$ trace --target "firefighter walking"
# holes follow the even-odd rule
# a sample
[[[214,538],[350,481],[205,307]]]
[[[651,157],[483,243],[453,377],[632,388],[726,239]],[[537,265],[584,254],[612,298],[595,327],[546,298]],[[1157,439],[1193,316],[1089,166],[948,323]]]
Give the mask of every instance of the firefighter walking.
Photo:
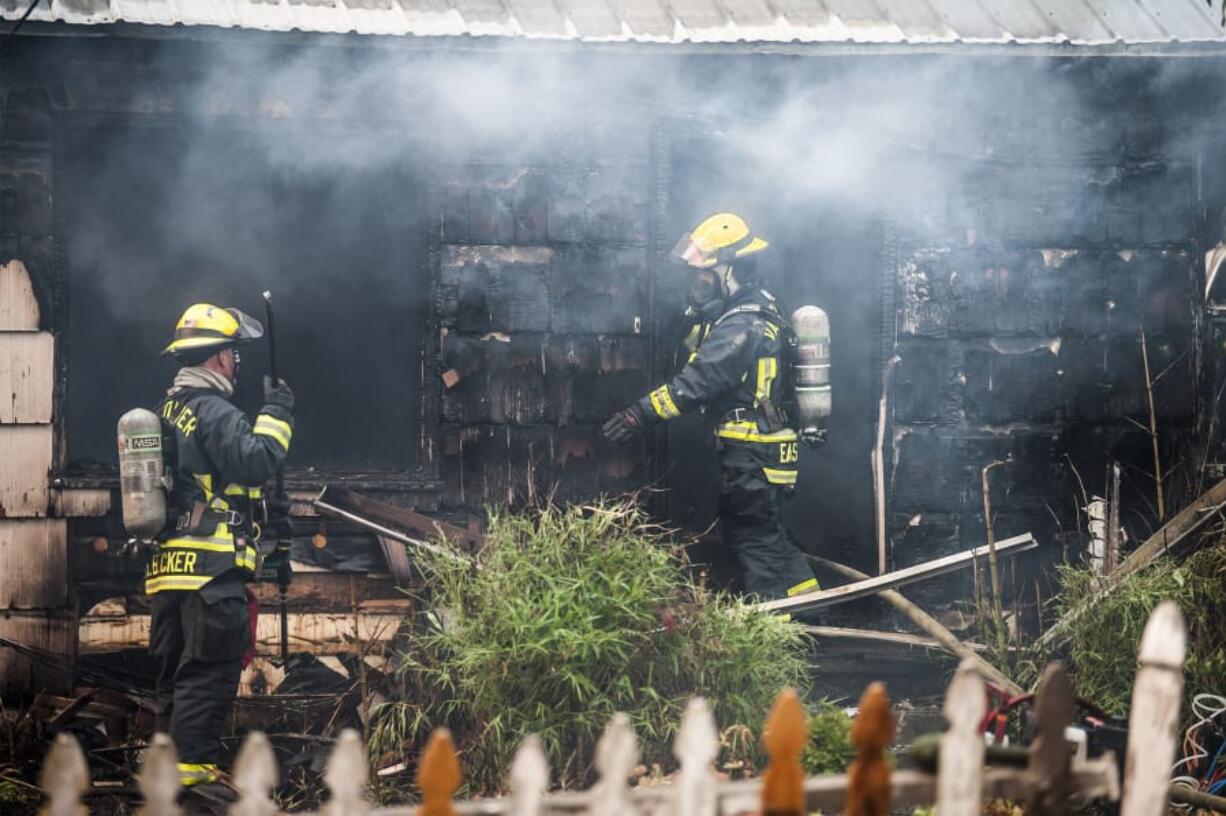
[[[769,244],[753,234],[744,220],[733,213],[719,213],[703,221],[677,244],[673,256],[698,270],[685,313],[684,344],[690,352],[688,362],[674,378],[614,414],[603,426],[605,436],[616,443],[629,440],[651,426],[700,407],[714,421],[721,468],[721,484],[718,512],[724,542],[737,554],[747,592],[764,600],[795,595],[819,588],[806,559],[787,535],[781,513],[781,500],[792,493],[796,484],[800,437],[784,406],[786,385],[784,352],[790,328],[774,297],[760,285],[755,256]]]
[[[183,364],[158,409],[173,482],[168,499],[168,526],[158,539],[147,566],[145,586],[152,608],[150,650],[157,662],[157,729],[172,736],[179,758],[180,779],[185,786],[215,781],[223,750],[220,737],[237,692],[243,657],[252,643],[246,583],[255,579],[258,559],[256,545],[262,526],[283,529],[288,525],[288,505],[283,496],[271,497],[265,508],[261,488],[282,466],[293,436],[293,393],[285,382],[264,378],[264,406],[253,424],[232,401],[240,361],[238,347],[264,335],[261,324],[238,310],[197,303],[186,310],[178,322],[173,341],[163,350]]]

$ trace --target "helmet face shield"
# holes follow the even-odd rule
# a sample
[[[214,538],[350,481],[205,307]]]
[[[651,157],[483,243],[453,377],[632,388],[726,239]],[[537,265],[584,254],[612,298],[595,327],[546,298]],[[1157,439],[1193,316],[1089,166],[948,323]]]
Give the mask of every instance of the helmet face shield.
[[[264,333],[263,326],[259,321],[236,308],[230,308],[226,310],[238,321],[238,327],[234,337],[237,342],[245,342],[261,338]]]
[[[715,253],[707,251],[695,241],[692,233],[687,232],[681,236],[671,253],[671,257],[692,267],[705,268],[712,266],[717,262]]]

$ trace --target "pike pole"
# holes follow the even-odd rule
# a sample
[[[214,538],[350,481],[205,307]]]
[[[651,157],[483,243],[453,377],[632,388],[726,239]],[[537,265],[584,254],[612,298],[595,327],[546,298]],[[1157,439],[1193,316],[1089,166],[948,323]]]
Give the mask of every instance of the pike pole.
[[[288,664],[288,638],[289,634],[287,604],[288,589],[292,576],[290,561],[290,541],[281,531],[277,529],[274,553],[278,556],[276,560],[276,581],[278,589],[278,596],[280,623],[280,657],[282,668]],[[275,387],[279,382],[275,341],[273,308],[271,291],[264,291],[266,321],[269,357],[269,374]],[[275,477],[275,491],[278,498],[285,495],[283,466],[277,470]]]

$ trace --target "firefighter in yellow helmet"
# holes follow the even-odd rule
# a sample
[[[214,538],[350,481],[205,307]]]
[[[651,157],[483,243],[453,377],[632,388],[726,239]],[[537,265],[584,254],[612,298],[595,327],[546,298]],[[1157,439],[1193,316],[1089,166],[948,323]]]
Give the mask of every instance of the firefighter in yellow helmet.
[[[714,423],[721,465],[721,488],[718,509],[724,542],[736,552],[747,592],[763,599],[791,596],[819,588],[808,563],[786,533],[781,514],[780,500],[793,492],[797,477],[799,437],[785,410],[784,350],[791,330],[774,297],[760,285],[755,256],[769,246],[739,215],[725,212],[708,217],[677,243],[673,257],[698,270],[686,310],[688,362],[671,380],[614,414],[604,425],[604,434],[613,441],[627,441],[653,425],[700,407]]]
[[[180,760],[179,773],[184,786],[215,781],[222,756],[221,732],[236,695],[243,657],[251,644],[250,613],[246,583],[256,578],[259,527],[288,527],[288,506],[283,497],[275,497],[279,512],[267,513],[261,487],[280,469],[292,441],[294,396],[286,382],[264,379],[264,407],[253,423],[232,402],[240,359],[238,347],[262,336],[262,325],[239,310],[202,303],[190,306],[179,319],[172,342],[163,350],[183,364],[158,409],[173,479],[169,495],[169,522],[146,566],[145,588],[152,608],[150,650],[157,662],[157,729],[172,736]]]

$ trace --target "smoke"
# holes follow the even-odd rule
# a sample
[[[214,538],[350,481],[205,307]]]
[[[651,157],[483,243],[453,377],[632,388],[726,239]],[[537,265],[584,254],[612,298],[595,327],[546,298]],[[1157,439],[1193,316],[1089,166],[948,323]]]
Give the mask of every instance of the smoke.
[[[1052,177],[1079,178],[1130,153],[1187,156],[1196,146],[1180,123],[1159,121],[1148,131],[1119,127],[1119,110],[1138,110],[1181,90],[1187,69],[1128,61],[973,57],[954,55],[823,57],[715,54],[492,41],[438,44],[374,38],[308,43],[272,35],[200,41],[145,41],[117,46],[133,73],[123,104],[137,112],[160,111],[150,127],[76,129],[67,136],[58,195],[65,210],[74,316],[89,308],[98,318],[76,332],[74,367],[94,352],[102,371],[114,366],[98,348],[97,326],[121,325],[127,354],[152,356],[164,343],[178,311],[194,300],[226,301],[258,313],[261,289],[277,292],[300,331],[287,346],[340,379],[334,389],[359,393],[418,378],[417,344],[427,316],[426,233],[441,219],[434,184],[464,178],[462,167],[601,169],[612,199],[623,193],[630,173],[651,202],[649,165],[671,149],[673,207],[661,229],[679,232],[716,209],[740,210],[779,250],[768,264],[809,245],[828,227],[814,212],[867,223],[889,216],[903,234],[947,236],[982,230],[984,214],[1003,203],[1044,202]],[[1061,215],[1074,224],[1101,203],[1101,189],[1085,185],[1063,195]],[[861,261],[822,271],[849,292],[875,260],[869,248]],[[404,410],[391,405],[385,415],[410,441]],[[415,385],[395,395],[402,407],[415,399]],[[1028,218],[1027,203],[1012,210],[1014,221]],[[1057,166],[1058,173],[1032,174],[1031,166]],[[632,217],[645,224],[655,216],[645,208]]]
[[[653,133],[704,134],[716,145],[720,164],[712,175],[735,188],[740,204],[712,184],[710,202],[752,214],[754,200],[787,206],[827,198],[869,219],[889,214],[906,231],[922,232],[938,213],[942,223],[974,224],[984,203],[998,191],[958,189],[969,160],[1061,162],[1070,173],[1120,149],[1120,137],[1097,116],[1124,87],[1136,88],[1133,69],[1090,68],[1073,60],[995,59],[952,56],[813,58],[770,56],[710,56],[497,44],[454,49],[411,47],[376,39],[343,46],[289,44],[271,39],[164,45],[165,57],[177,75],[160,97],[190,123],[171,134],[174,170],[160,178],[168,205],[148,215],[151,223],[173,237],[183,263],[231,264],[217,254],[257,261],[282,238],[270,230],[267,214],[297,207],[295,184],[318,183],[310,206],[324,210],[336,235],[362,229],[372,205],[359,187],[334,183],[348,176],[397,177],[412,185],[426,185],[445,168],[472,164],[589,166],[647,159]],[[107,301],[122,307],[134,294],[153,295],[147,273],[130,280],[121,270],[143,265],[120,263],[108,274]],[[142,156],[103,158],[99,182],[122,187]],[[113,234],[74,236],[87,256],[116,243]],[[262,274],[280,274],[284,263],[270,262]],[[1146,77],[1154,94],[1165,81]],[[134,96],[151,92],[134,85]]]

